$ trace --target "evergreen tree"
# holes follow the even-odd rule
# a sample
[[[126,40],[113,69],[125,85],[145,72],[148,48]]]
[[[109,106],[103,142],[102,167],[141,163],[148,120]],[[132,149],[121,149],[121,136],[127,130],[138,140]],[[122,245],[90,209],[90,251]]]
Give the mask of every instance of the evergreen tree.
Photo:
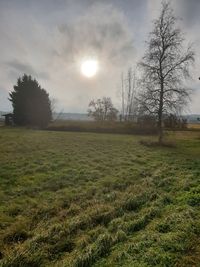
[[[24,74],[22,77],[18,78],[17,83],[14,87],[14,91],[10,93],[10,99],[8,99],[12,102],[13,110],[13,117],[15,125],[23,126],[27,125],[34,126],[45,127],[51,121],[52,117],[51,105],[48,93],[43,89],[41,87],[38,82],[29,75]]]

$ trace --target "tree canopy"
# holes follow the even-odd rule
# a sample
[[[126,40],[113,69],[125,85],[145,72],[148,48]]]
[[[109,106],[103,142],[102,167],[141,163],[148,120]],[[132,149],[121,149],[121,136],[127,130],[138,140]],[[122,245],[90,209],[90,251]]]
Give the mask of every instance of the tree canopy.
[[[13,110],[13,119],[15,124],[20,126],[24,126],[26,125],[44,127],[51,121],[52,117],[51,104],[48,93],[43,89],[41,87],[38,82],[29,75],[24,74],[23,76],[18,78],[17,83],[14,87],[14,90],[9,94],[10,98],[8,99],[12,102]]]

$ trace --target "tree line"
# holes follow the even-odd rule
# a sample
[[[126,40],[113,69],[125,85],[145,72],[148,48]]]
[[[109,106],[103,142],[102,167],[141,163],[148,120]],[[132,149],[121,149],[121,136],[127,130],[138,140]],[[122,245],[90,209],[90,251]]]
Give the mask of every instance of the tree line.
[[[126,75],[122,74],[121,79],[121,111],[119,112],[114,106],[111,99],[107,97],[90,101],[88,109],[88,115],[99,121],[113,121],[119,118],[123,121],[133,120],[135,118],[155,118],[159,134],[159,143],[163,142],[163,126],[167,116],[169,125],[176,114],[180,113],[182,109],[188,102],[191,91],[185,86],[185,82],[190,76],[190,69],[194,60],[194,52],[191,45],[186,47],[183,33],[177,25],[178,20],[174,15],[169,2],[162,2],[162,9],[160,15],[154,22],[152,31],[150,32],[144,56],[138,64],[135,70],[129,68]],[[52,119],[52,108],[48,93],[42,88],[37,81],[30,76],[25,74],[19,79],[14,87],[14,91],[10,93],[10,98],[13,108],[13,120],[16,125],[37,125],[43,127],[47,125]]]

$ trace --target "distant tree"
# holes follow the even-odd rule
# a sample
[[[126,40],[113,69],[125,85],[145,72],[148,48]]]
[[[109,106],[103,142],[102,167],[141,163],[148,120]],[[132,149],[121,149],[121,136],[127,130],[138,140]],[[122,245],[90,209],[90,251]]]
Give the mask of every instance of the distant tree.
[[[132,120],[136,117],[137,111],[136,91],[137,83],[136,70],[133,71],[132,68],[129,68],[125,76],[122,72],[121,79],[121,120],[126,121]]]
[[[107,97],[103,97],[102,99],[92,100],[89,104],[88,115],[92,117],[97,121],[112,121],[117,120],[117,117],[118,111],[113,105],[111,99]]]
[[[155,116],[151,115],[140,115],[142,116],[138,116],[137,120],[137,124],[141,126],[141,127],[145,127],[156,128],[156,120]]]
[[[176,27],[177,18],[173,16],[173,11],[170,6],[169,3],[163,2],[161,14],[157,20],[155,20],[153,30],[150,34],[147,50],[142,62],[140,64],[141,68],[143,71],[143,77],[141,80],[142,92],[139,97],[140,107],[140,111],[147,114],[154,114],[157,118],[157,124],[159,132],[159,143],[162,143],[163,139],[163,114],[171,113],[175,113],[183,107],[188,102],[190,91],[184,85],[185,79],[189,77],[190,64],[194,61],[194,53],[190,45],[185,51],[184,46],[184,39],[180,29]]]
[[[164,124],[164,127],[171,129],[186,129],[187,127],[187,119],[176,115],[177,114],[169,114],[165,116],[163,120]]]
[[[24,74],[22,77],[18,78],[17,83],[14,87],[14,91],[9,94],[10,98],[8,99],[12,102],[13,110],[13,115],[14,123],[17,125],[23,126],[27,125],[34,126],[44,127],[51,121],[52,117],[51,104],[48,93],[43,89],[41,87],[37,81],[30,76]]]

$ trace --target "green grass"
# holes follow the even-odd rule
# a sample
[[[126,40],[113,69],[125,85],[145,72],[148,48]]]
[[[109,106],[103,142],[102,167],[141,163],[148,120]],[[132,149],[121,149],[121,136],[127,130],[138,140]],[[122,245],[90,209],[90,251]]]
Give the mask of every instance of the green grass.
[[[113,267],[117,266],[136,267],[159,266],[199,266],[200,255],[200,136],[199,132],[177,132],[168,134],[168,139],[176,142],[176,147],[154,147],[141,145],[141,140],[150,140],[154,141],[155,137],[142,137],[128,135],[37,131],[22,129],[12,129],[1,127],[0,132],[0,267],[34,267],[38,266],[75,267]]]

